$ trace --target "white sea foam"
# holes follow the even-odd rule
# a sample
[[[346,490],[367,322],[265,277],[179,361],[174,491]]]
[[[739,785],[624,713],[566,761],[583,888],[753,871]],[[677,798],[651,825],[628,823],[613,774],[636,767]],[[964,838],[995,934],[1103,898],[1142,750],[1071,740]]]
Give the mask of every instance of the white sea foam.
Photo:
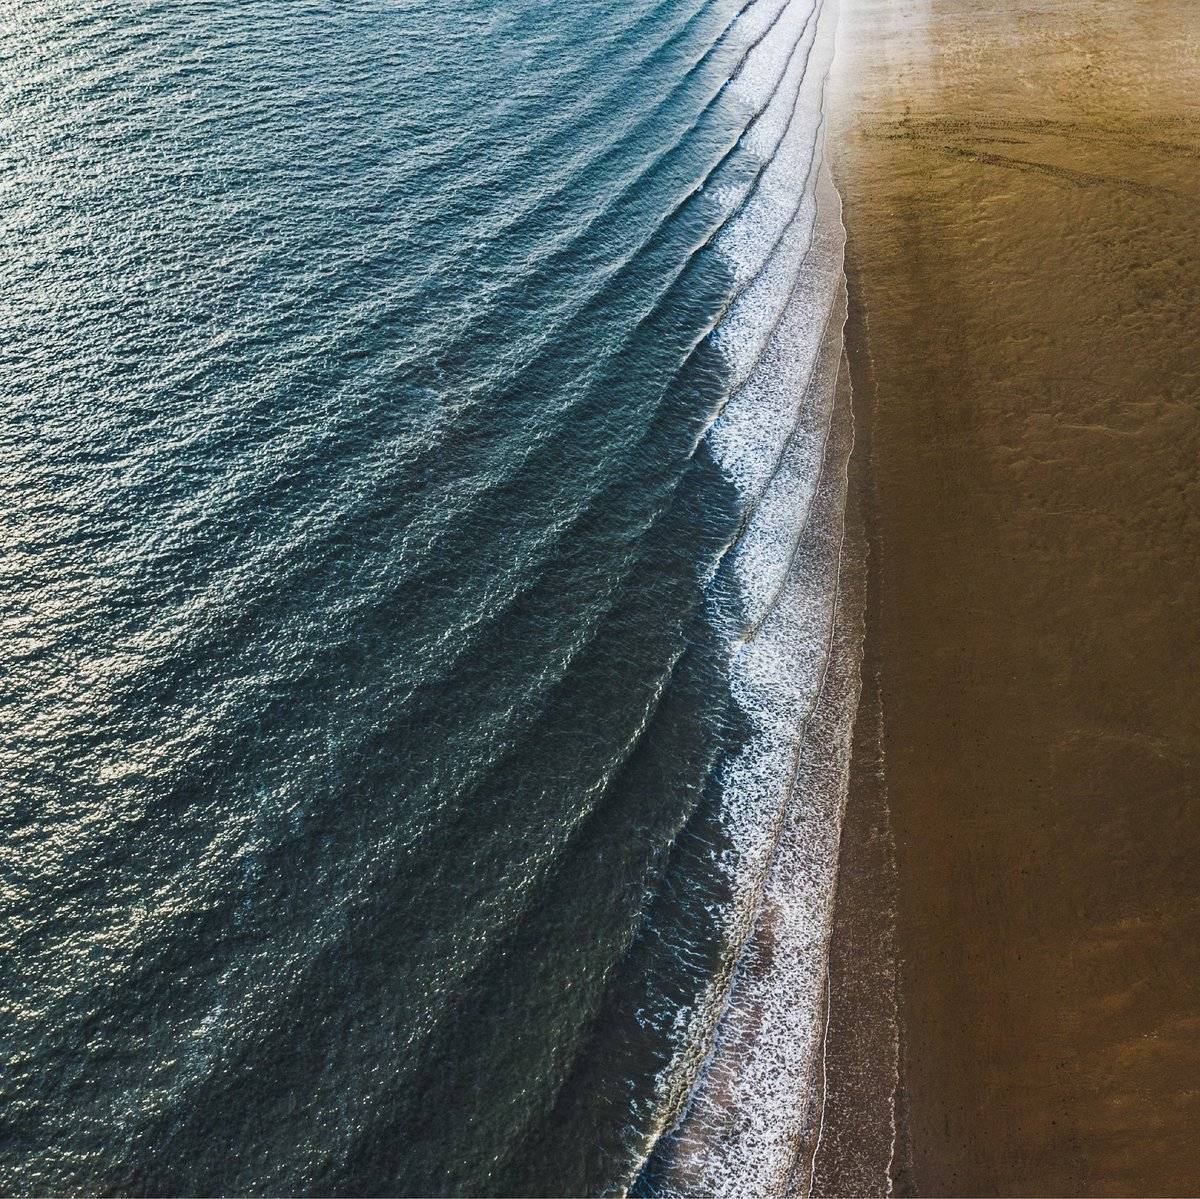
[[[748,149],[759,158],[762,165],[754,190],[736,219],[724,227],[717,248],[733,271],[735,288],[741,290],[776,254],[776,244],[795,215],[797,203],[808,188],[796,184],[804,181],[814,155],[816,134],[821,115],[820,95],[824,72],[809,70],[819,26],[819,12],[805,0],[794,0],[761,48],[780,61],[771,70],[781,72],[781,81],[770,102],[744,141]],[[757,74],[757,64],[749,62],[742,75]]]
[[[719,780],[729,846],[723,864],[734,900],[728,912],[730,970],[685,1020],[693,1054],[706,1054],[683,1113],[654,1149],[653,1183],[662,1194],[780,1194],[804,1178],[818,1090],[813,1084],[823,1029],[828,942],[858,674],[859,622],[850,605],[839,605],[847,460],[852,433],[847,409],[836,399],[845,307],[840,206],[822,150],[824,85],[833,51],[835,15],[830,3],[810,13],[806,2],[790,5],[736,81],[738,96],[762,95],[781,69],[787,74],[749,137],[753,150],[774,155],[758,177],[756,189],[714,244],[733,272],[737,297],[714,337],[730,366],[736,389],[707,436],[715,459],[744,498],[746,522],[724,565],[737,582],[738,612],[714,593],[712,617],[737,646],[732,663],[731,690],[753,729],[739,753],[724,764]]]

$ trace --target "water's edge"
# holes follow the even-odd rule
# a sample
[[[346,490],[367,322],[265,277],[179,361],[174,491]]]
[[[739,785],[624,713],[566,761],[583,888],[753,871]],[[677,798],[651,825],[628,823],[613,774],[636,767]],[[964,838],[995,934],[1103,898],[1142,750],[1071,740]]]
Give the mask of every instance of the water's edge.
[[[816,15],[822,123],[811,244],[767,354],[778,371],[777,388],[792,391],[793,421],[778,452],[749,437],[742,450],[779,458],[733,554],[754,594],[772,543],[786,543],[786,566],[771,588],[769,606],[747,624],[734,670],[735,692],[770,730],[763,738],[772,748],[751,747],[723,778],[733,823],[755,824],[758,841],[745,857],[758,863],[755,882],[747,889],[744,934],[710,1000],[710,1018],[692,1032],[703,1048],[685,1102],[670,1115],[632,1189],[643,1194],[807,1193],[822,1133],[829,952],[842,822],[849,780],[851,742],[861,683],[866,547],[857,529],[847,534],[847,471],[854,440],[852,393],[842,345],[847,306],[841,204],[824,151],[825,83],[832,61],[837,10],[822,4]],[[790,761],[782,777],[765,768],[782,752]],[[815,342],[787,332],[800,324],[819,331]],[[793,387],[798,361],[808,374],[804,387]],[[754,476],[735,456],[731,476]],[[735,412],[725,441],[737,439]]]

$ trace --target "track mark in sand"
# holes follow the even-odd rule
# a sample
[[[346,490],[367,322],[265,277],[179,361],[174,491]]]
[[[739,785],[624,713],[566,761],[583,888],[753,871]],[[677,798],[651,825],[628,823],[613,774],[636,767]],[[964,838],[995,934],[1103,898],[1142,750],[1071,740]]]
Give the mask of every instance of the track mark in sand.
[[[897,133],[867,133],[868,137],[919,140],[929,134],[975,137],[985,141],[1001,141],[1005,139],[992,137],[991,133],[1033,135],[1096,144],[1128,144],[1144,150],[1154,149],[1174,157],[1200,159],[1200,123],[1182,120],[1147,120],[1138,127],[1115,127],[1103,124],[1045,118],[1018,118],[995,120],[935,117],[915,121],[910,114],[902,118],[883,122],[883,126],[902,131]],[[1149,134],[1169,128],[1191,136],[1191,141],[1169,141]]]
[[[1122,177],[1064,167],[1029,159],[1018,158],[963,146],[947,145],[930,145],[931,150],[952,157],[963,158],[981,163],[1044,175],[1062,180],[1078,187],[1113,187],[1147,196],[1161,196],[1173,199],[1191,199],[1182,193],[1156,185],[1142,183]]]
[[[990,147],[1028,147],[1033,154],[1040,140],[1049,149],[1056,143],[1080,143],[1091,146],[1133,144],[1143,150],[1156,151],[1173,159],[1200,160],[1200,144],[1139,137],[1100,126],[1090,127],[1067,121],[1040,119],[977,121],[936,118],[917,120],[908,115],[864,132],[869,139],[914,142],[944,156],[1051,177],[1077,187],[1111,187],[1141,195],[1193,202],[1193,195],[1173,188],[1099,171],[1091,171],[1034,158],[998,152]],[[1200,130],[1186,129],[1200,137]]]

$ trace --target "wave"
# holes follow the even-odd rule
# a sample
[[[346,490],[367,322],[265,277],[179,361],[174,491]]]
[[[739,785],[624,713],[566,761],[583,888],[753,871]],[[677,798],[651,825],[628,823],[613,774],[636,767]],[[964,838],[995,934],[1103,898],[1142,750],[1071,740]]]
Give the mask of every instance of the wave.
[[[765,922],[809,936],[811,977],[819,977],[826,846],[836,843],[836,723],[823,718],[846,609],[834,592],[845,430],[830,382],[840,349],[839,250],[822,140],[830,10],[811,0],[640,0],[595,32],[574,9],[560,31],[530,4],[453,21],[440,57],[417,50],[409,75],[388,68],[395,45],[349,41],[343,79],[381,119],[398,93],[396,120],[349,123],[342,93],[318,88],[334,139],[328,158],[290,153],[194,246],[250,237],[293,183],[301,204],[241,257],[227,290],[223,254],[189,298],[227,297],[220,329],[185,337],[167,321],[143,391],[109,409],[145,437],[102,441],[81,421],[87,463],[66,510],[83,532],[69,578],[95,582],[52,620],[44,647],[68,629],[95,651],[44,686],[33,649],[20,661],[26,704],[31,803],[54,800],[68,746],[76,809],[115,816],[45,828],[38,871],[98,903],[88,943],[70,917],[39,931],[38,961],[66,982],[30,1025],[73,1070],[106,1070],[104,1087],[74,1087],[74,1106],[43,1096],[35,1058],[21,1081],[46,1129],[117,1128],[97,1177],[111,1188],[348,1192],[451,1189],[525,1194],[573,1169],[580,1194],[628,1179],[658,1142],[645,1176],[665,1190],[731,1189],[734,1177],[781,1178],[786,1166],[755,1167],[773,1124],[756,1108],[757,1141],[732,1137],[720,1094],[752,1102],[755,1057],[737,1032]],[[457,55],[493,29],[534,61],[577,39],[581,50],[517,80],[497,71],[494,107],[438,138]],[[789,1058],[797,1083],[770,1087],[796,1128],[808,1057]],[[294,56],[285,39],[275,75],[256,76],[257,42],[247,46],[244,71],[274,97]],[[801,864],[812,903],[792,920],[796,886],[777,881],[785,852]],[[120,952],[102,993],[89,988],[94,943]],[[80,1050],[78,1013],[96,1013],[114,1041]],[[400,193],[441,156],[455,170],[427,182],[422,203]],[[247,106],[244,131],[272,152],[261,109]],[[797,1044],[814,1018],[804,981],[798,1006]],[[38,466],[52,497],[63,453]],[[73,1185],[66,1164],[42,1176],[50,1190]],[[779,988],[765,983],[753,1010],[768,1011]],[[300,195],[326,168],[339,185]],[[429,111],[403,102],[428,88]],[[156,287],[179,272],[169,255]],[[456,93],[475,97],[477,70]]]
[[[838,390],[845,306],[840,205],[822,149],[825,81],[832,59],[836,13],[832,4],[821,4],[811,53],[820,64],[798,112],[818,133],[807,158],[800,137],[791,156],[773,155],[773,167],[714,246],[729,259],[735,279],[751,276],[714,338],[740,380],[709,434],[714,458],[744,499],[746,516],[710,590],[710,617],[732,643],[732,693],[751,726],[750,736],[717,768],[723,826],[729,840],[721,861],[732,898],[722,915],[727,943],[723,966],[691,1009],[678,1014],[678,1053],[659,1081],[662,1095],[686,1095],[686,1102],[664,1105],[661,1129],[634,1188],[654,1195],[780,1193],[802,1184],[817,1095],[813,1077],[822,1023],[829,929],[861,642],[854,588],[845,588],[844,521],[847,463],[853,436],[846,395]],[[797,213],[807,202],[807,179],[815,177],[808,247],[795,271]]]
[[[460,529],[469,525],[479,503],[492,501],[499,488],[513,486],[518,478],[540,473],[544,461],[562,453],[563,439],[579,435],[580,421],[567,420],[605,385],[602,368],[669,307],[669,296],[686,284],[687,270],[710,244],[721,253],[721,233],[741,218],[742,205],[749,203],[760,181],[769,175],[783,141],[794,132],[794,121],[776,119],[768,154],[737,192],[738,201],[693,248],[662,290],[643,308],[633,329],[604,354],[593,351],[590,367],[576,384],[576,395],[561,408],[556,428],[547,435],[522,439],[522,449],[505,460],[502,475],[490,472],[480,476],[473,487],[466,487],[457,473],[445,483],[446,493],[418,495],[423,511],[437,515],[442,527],[428,530],[416,518],[408,525],[413,541],[420,546],[420,557],[408,565],[403,556],[387,580],[392,595],[420,595],[445,554],[444,541],[456,527],[445,523],[445,513],[453,514]],[[270,554],[272,586],[265,592],[257,581],[264,573],[242,570],[236,578],[215,578],[209,593],[193,599],[194,620],[188,625],[189,661],[202,656],[205,645],[228,641],[235,627],[253,620],[253,609],[269,607],[274,595],[309,578],[326,545],[337,547],[345,529],[362,520],[363,505],[336,496],[325,505],[328,514],[312,528],[308,519],[296,535],[263,551]],[[597,487],[576,489],[575,510],[544,522],[537,543],[527,543],[509,571],[478,573],[476,580],[486,607],[472,614],[465,595],[459,595],[463,621],[454,638],[439,641],[457,659],[470,627],[497,619],[528,587],[546,553],[570,534],[577,524],[615,484],[625,457],[614,460],[609,442]],[[223,508],[234,510],[244,507],[258,495],[279,487],[278,475],[266,472],[247,486],[231,487],[226,477],[188,503],[191,510],[205,509],[211,522]],[[746,128],[750,129],[774,107],[784,78],[796,61],[796,42],[772,59],[753,90],[757,105]],[[602,282],[602,292],[617,288],[646,242]],[[320,462],[334,453],[328,433],[317,432],[312,459]],[[504,391],[514,391],[536,366],[528,362]],[[707,326],[693,338],[683,366],[708,334]],[[800,93],[798,80],[796,93],[788,93],[786,112],[796,113]],[[629,457],[634,457],[645,442],[645,435],[629,439]],[[752,274],[733,293],[734,302],[757,281]],[[781,8],[753,44],[761,46],[766,33],[776,28]],[[293,439],[287,450],[297,459],[310,457]],[[436,447],[428,444],[417,458],[416,465],[432,456]],[[697,189],[693,189],[670,213],[672,218]],[[807,186],[793,211],[803,213]],[[727,328],[726,322],[717,326],[717,344]],[[435,651],[426,661],[432,668],[441,655]],[[803,29],[808,30],[814,10],[808,9]],[[259,594],[241,596],[242,587],[252,588]],[[783,70],[777,74],[778,58],[786,58]],[[344,427],[338,427],[337,435],[350,435]],[[173,523],[186,528],[182,515]],[[511,581],[513,590],[496,585]]]

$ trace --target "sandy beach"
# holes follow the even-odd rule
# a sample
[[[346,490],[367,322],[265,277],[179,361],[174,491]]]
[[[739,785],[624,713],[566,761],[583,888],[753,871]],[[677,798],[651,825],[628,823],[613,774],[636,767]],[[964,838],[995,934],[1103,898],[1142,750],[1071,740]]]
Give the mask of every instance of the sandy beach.
[[[1200,468],[1200,15],[1191,2],[994,4],[968,0],[843,0],[836,73],[836,172],[847,225],[858,481],[871,543],[866,662],[832,960],[828,1118],[813,1184],[818,1194],[1193,1194],[1200,1190],[1200,803]]]

